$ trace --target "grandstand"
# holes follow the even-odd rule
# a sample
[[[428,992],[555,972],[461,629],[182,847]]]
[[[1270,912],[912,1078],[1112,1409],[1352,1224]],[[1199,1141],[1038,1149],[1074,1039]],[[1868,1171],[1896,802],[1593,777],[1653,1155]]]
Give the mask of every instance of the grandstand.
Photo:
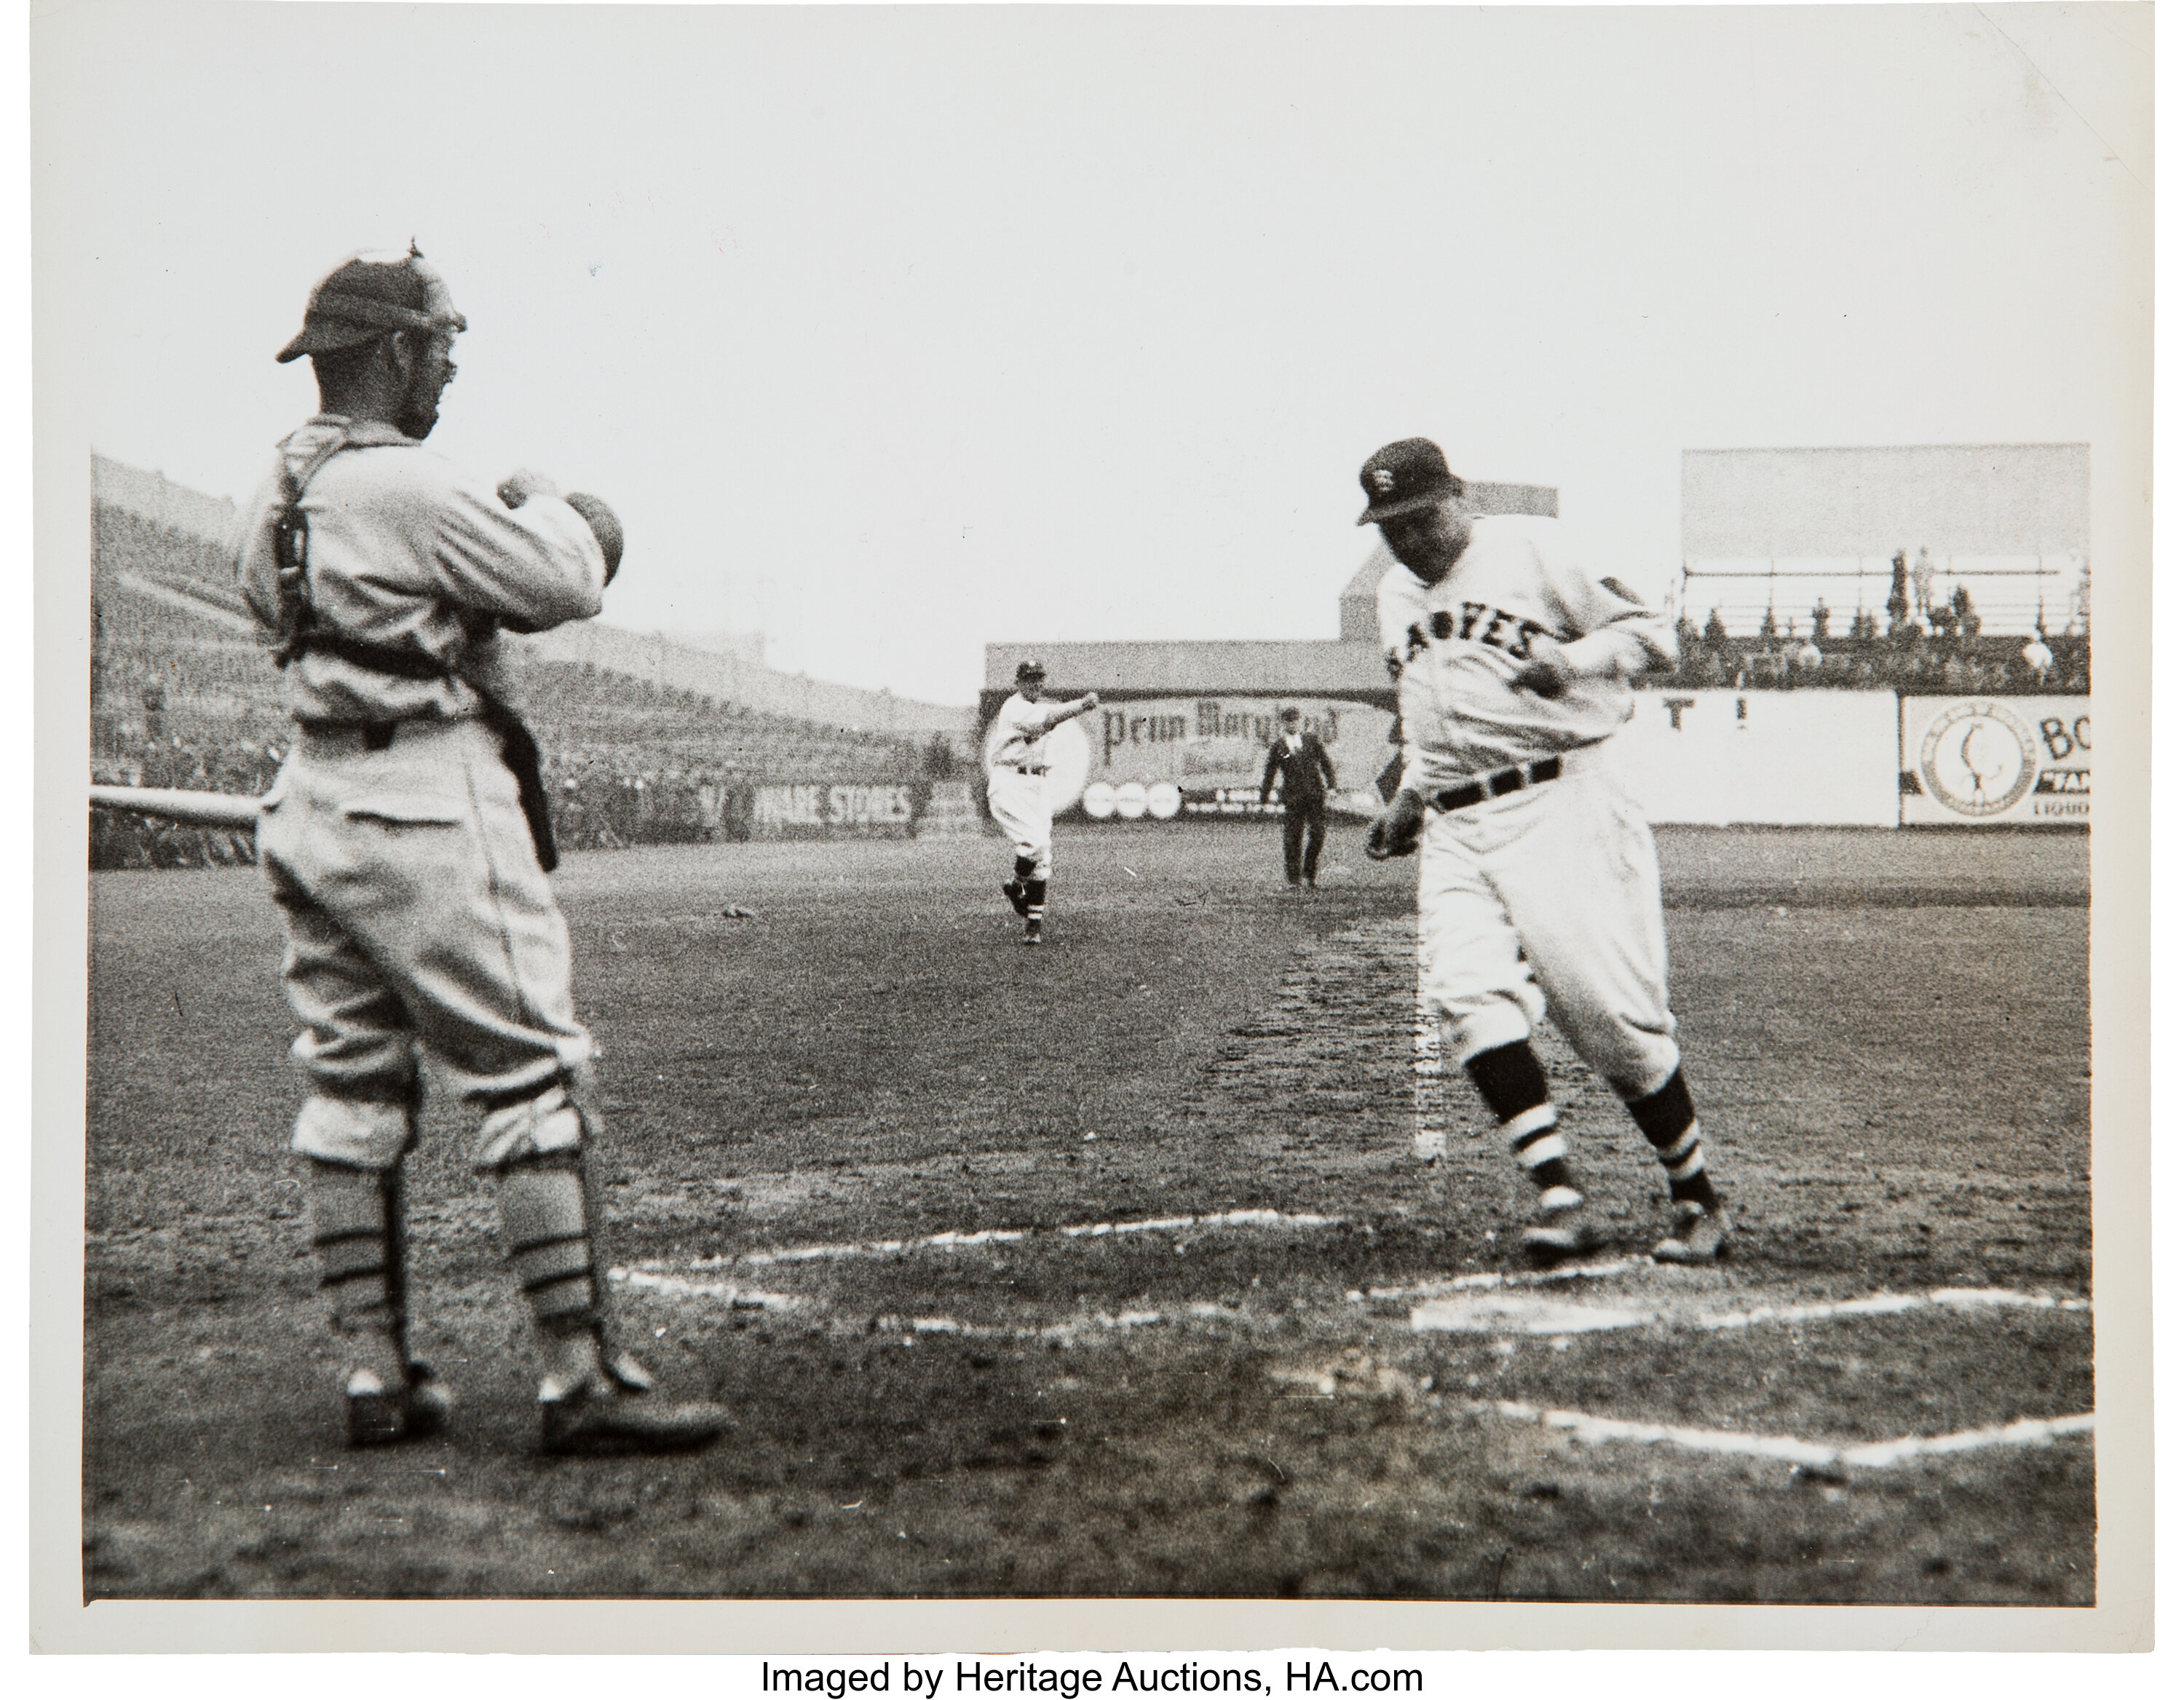
[[[522,701],[575,843],[602,844],[737,835],[757,785],[915,783],[953,772],[967,752],[970,713],[772,672],[749,649],[716,655],[588,622],[578,632],[521,639]],[[275,668],[231,575],[227,543],[206,532],[234,519],[232,505],[94,456],[92,525],[92,653],[90,701],[95,781],[257,793],[269,782],[291,735]],[[103,817],[93,824],[94,867],[232,860],[248,846],[224,835]],[[808,704],[828,717],[782,711],[782,703]]]

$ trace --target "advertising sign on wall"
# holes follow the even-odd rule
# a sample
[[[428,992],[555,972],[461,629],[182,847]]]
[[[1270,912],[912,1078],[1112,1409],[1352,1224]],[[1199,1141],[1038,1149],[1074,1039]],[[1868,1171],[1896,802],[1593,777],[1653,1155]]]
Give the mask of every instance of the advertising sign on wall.
[[[761,786],[754,795],[752,831],[754,838],[847,837],[897,838],[910,836],[914,810],[911,789],[905,785],[889,784],[829,785],[815,783]]]
[[[1127,819],[1134,808],[1155,818],[1184,814],[1258,812],[1256,801],[1269,748],[1281,733],[1280,711],[1290,706],[1301,711],[1302,728],[1317,735],[1336,767],[1338,791],[1366,791],[1396,751],[1387,740],[1395,716],[1386,710],[1352,701],[1292,696],[1195,696],[1107,703],[1082,720],[1090,754],[1086,811],[1099,809]]]
[[[1647,689],[1636,693],[1633,718],[1612,742],[1612,765],[1655,823],[1895,826],[1899,822],[1896,773],[1897,700],[1893,692],[1828,690],[1763,691]]]
[[[2038,824],[2090,826],[2092,821],[2090,698],[2085,697],[1905,697],[1903,701],[1900,761],[1903,819],[1905,824],[1997,825]]]

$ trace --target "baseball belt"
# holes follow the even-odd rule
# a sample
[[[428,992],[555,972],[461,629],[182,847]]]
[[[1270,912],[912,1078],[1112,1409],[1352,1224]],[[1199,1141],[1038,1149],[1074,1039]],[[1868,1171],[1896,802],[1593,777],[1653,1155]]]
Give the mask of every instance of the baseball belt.
[[[1034,777],[1043,777],[1048,772],[1048,768],[1018,766],[1011,764],[1012,771],[1021,775]]]
[[[512,709],[470,680],[465,680],[479,704],[479,720],[499,739],[503,761],[517,781],[520,801],[542,870],[550,874],[558,866],[558,850],[553,836],[551,807],[543,788],[541,753],[532,733]],[[452,679],[456,676],[446,664],[424,653],[372,644],[327,630],[307,627],[293,635],[294,653],[312,649],[332,654],[359,666],[412,679]],[[389,748],[395,736],[395,722],[365,722],[359,728],[363,748],[375,751]]]
[[[1442,813],[1459,811],[1560,777],[1563,770],[1562,757],[1558,756],[1498,770],[1434,794],[1429,800]]]

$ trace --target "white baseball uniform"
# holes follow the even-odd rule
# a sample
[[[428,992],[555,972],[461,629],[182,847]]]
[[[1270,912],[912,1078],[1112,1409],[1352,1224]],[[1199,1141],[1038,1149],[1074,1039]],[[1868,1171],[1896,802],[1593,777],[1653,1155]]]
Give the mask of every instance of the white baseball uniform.
[[[1674,627],[1615,581],[1594,578],[1564,555],[1554,521],[1527,516],[1474,517],[1469,543],[1440,583],[1429,587],[1401,565],[1389,571],[1378,591],[1382,639],[1396,678],[1405,744],[1404,786],[1428,800],[1418,897],[1425,989],[1458,1062],[1526,1040],[1543,1012],[1551,1014],[1580,1055],[1629,1101],[1656,1092],[1676,1073],[1680,1057],[1668,1001],[1658,863],[1648,823],[1606,766],[1600,746],[1633,712],[1628,675],[1675,661]],[[1541,633],[1561,642],[1581,674],[1556,699],[1514,686]],[[1535,764],[1559,757],[1560,776],[1534,780]]]
[[[1047,788],[1046,734],[1052,730],[1056,705],[1034,703],[1018,693],[1008,698],[997,713],[987,749],[989,811],[1013,843],[1017,858],[1034,864],[1030,878],[1043,881],[1050,875],[1052,814]]]

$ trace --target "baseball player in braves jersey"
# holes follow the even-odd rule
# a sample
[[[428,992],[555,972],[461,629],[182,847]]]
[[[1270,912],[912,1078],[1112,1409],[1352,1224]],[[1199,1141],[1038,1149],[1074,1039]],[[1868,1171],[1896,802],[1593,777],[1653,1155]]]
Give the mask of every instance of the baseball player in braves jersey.
[[[999,710],[987,752],[989,808],[992,815],[1015,844],[1013,876],[1003,884],[1002,891],[1026,924],[1025,945],[1040,945],[1051,861],[1051,808],[1047,792],[1046,736],[1058,725],[1100,706],[1098,694],[1090,692],[1069,702],[1050,704],[1042,701],[1045,675],[1040,662],[1027,660],[1016,671],[1017,690]]]
[[[721,1407],[656,1398],[644,1368],[610,1343],[588,1153],[600,1131],[593,1040],[571,1006],[570,934],[545,874],[554,864],[533,744],[504,703],[503,626],[531,633],[595,615],[620,558],[619,528],[600,503],[519,473],[495,490],[426,448],[463,320],[443,281],[414,249],[350,259],[313,289],[302,330],[278,358],[312,357],[321,411],[280,444],[279,458],[241,519],[236,576],[276,651],[295,733],[292,750],[261,804],[260,861],[287,938],[283,979],[303,1032],[292,1051],[308,1093],[293,1128],[321,1289],[343,1347],[348,1441],[362,1446],[418,1437],[444,1425],[448,1391],[409,1351],[403,1166],[419,1138],[423,1056],[435,1060],[476,1128],[471,1162],[496,1184],[506,1251],[537,1325],[543,1444],[549,1452],[668,1449],[710,1441],[727,1423]]]
[[[1674,628],[1615,580],[1594,578],[1564,556],[1553,520],[1472,514],[1437,445],[1415,438],[1382,448],[1360,472],[1369,504],[1357,522],[1377,524],[1396,560],[1378,592],[1381,635],[1396,683],[1406,746],[1401,787],[1368,833],[1368,852],[1378,859],[1421,851],[1418,897],[1424,986],[1451,1054],[1469,1073],[1538,1194],[1523,1241],[1534,1260],[1548,1264],[1593,1247],[1601,1237],[1576,1177],[1530,1034],[1549,1012],[1580,1056],[1618,1092],[1667,1172],[1674,1226],[1652,1252],[1658,1261],[1697,1264],[1726,1254],[1731,1225],[1710,1181],[1667,997],[1665,943],[1655,848],[1646,821],[1607,769],[1601,746],[1631,715],[1630,677],[1675,663]]]

